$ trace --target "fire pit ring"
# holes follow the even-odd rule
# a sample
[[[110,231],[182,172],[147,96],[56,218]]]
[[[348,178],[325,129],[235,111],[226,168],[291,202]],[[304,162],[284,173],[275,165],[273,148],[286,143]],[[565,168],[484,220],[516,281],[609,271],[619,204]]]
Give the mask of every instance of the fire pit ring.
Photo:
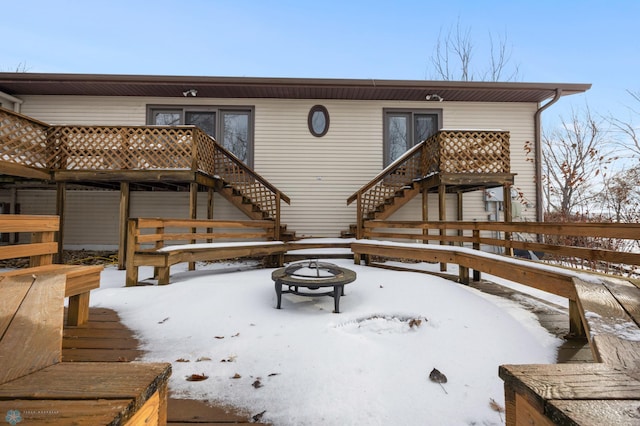
[[[339,301],[341,296],[344,295],[344,286],[356,280],[356,273],[349,269],[340,267],[334,264],[315,260],[308,261],[298,262],[276,270],[272,274],[272,278],[275,283],[275,289],[277,297],[277,309],[281,309],[281,304],[282,294],[293,294],[303,296],[329,296],[334,298],[334,313],[339,313]],[[333,291],[315,291],[326,287],[333,287]],[[300,291],[300,287],[306,288],[311,291]],[[285,284],[288,289],[282,289]]]

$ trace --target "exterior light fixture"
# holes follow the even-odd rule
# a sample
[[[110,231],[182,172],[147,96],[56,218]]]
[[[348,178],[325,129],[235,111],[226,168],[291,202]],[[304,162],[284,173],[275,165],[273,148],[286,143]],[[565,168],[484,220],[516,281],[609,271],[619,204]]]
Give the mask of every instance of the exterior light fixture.
[[[187,97],[189,96],[196,97],[197,95],[197,90],[195,89],[190,89],[183,92],[183,96]]]
[[[429,94],[425,96],[425,99],[428,101],[435,101],[442,102],[443,100],[443,99],[440,95],[433,93],[435,94]]]

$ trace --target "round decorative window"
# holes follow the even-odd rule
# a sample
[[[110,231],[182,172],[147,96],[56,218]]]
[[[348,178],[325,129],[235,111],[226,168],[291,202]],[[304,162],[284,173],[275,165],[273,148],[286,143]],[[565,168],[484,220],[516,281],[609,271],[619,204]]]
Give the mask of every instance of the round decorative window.
[[[328,111],[324,106],[320,105],[315,105],[310,109],[308,117],[308,126],[310,131],[313,136],[320,137],[324,136],[327,132],[329,128],[329,115]]]

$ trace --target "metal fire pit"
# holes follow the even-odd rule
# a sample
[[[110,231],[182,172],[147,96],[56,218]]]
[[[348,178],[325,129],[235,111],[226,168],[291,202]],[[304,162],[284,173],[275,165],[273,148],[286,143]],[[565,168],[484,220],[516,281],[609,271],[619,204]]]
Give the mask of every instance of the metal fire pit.
[[[279,268],[272,273],[272,278],[275,283],[275,289],[277,296],[277,309],[281,309],[281,302],[282,294],[294,294],[304,296],[330,296],[334,298],[334,312],[339,314],[339,304],[340,296],[344,295],[344,286],[356,280],[356,274],[354,271],[329,263],[311,260],[302,262],[295,263],[283,268]],[[300,291],[300,287],[306,288],[309,291]],[[329,287],[333,287],[332,291],[324,291]],[[282,285],[286,285],[288,289],[284,290]]]

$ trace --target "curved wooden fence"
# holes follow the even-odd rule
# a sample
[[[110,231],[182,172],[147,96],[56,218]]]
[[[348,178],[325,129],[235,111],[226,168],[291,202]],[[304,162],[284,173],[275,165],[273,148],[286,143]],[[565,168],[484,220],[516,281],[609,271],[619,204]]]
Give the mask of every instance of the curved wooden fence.
[[[364,237],[371,239],[384,239],[463,246],[506,254],[517,253],[526,257],[536,256],[540,259],[571,266],[629,276],[640,276],[640,223],[563,223],[541,222],[461,222],[381,221],[365,221],[364,226]]]

